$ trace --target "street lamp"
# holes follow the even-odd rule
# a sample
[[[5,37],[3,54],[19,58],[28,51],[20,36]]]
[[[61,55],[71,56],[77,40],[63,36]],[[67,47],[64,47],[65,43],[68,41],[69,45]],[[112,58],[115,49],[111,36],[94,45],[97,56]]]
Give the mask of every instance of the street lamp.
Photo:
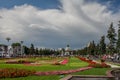
[[[21,56],[23,53],[23,48],[22,47],[23,41],[20,41],[21,45]]]
[[[8,42],[8,57],[10,57],[9,46],[9,42],[11,39],[12,38],[8,37],[6,39]]]

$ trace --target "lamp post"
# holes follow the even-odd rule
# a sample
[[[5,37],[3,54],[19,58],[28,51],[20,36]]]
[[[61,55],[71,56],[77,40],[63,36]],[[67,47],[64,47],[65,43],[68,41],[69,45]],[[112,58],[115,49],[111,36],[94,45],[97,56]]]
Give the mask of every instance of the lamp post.
[[[9,42],[11,39],[12,38],[8,37],[6,39],[8,42],[8,57],[10,57],[9,46]]]
[[[22,48],[23,41],[20,41],[21,45],[21,57],[23,53],[23,46]]]

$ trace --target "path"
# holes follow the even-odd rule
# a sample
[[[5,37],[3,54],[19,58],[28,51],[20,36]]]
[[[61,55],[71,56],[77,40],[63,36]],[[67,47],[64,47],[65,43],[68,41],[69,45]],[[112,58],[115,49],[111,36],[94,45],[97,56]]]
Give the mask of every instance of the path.
[[[114,65],[115,64],[106,63],[112,67],[110,68],[120,68],[120,66]]]
[[[120,66],[118,66],[107,62],[105,63],[111,66],[111,68],[120,68]],[[95,62],[99,63],[101,62],[99,62],[95,60],[94,59]]]

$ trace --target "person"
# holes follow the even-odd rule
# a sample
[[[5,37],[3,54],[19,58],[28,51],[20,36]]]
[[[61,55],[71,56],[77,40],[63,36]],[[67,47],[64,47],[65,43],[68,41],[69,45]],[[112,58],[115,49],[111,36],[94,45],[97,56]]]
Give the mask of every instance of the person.
[[[107,58],[107,55],[103,55],[102,58],[101,62],[105,62]]]

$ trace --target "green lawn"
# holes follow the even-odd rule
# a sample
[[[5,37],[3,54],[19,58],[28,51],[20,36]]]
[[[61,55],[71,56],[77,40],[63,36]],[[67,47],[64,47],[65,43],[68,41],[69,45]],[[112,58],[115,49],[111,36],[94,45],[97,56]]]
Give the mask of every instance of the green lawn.
[[[70,62],[68,64],[64,65],[58,65],[44,64],[45,65],[41,64],[40,66],[26,66],[23,64],[8,64],[2,63],[0,64],[0,68],[17,68],[30,70],[41,71],[47,71],[60,70],[65,70],[74,69],[87,66],[89,64],[82,61],[78,60],[80,59],[74,58],[70,58]]]
[[[60,76],[58,75],[54,75],[52,76],[30,76],[26,77],[14,78],[10,78],[0,79],[1,80],[59,80],[60,78]]]
[[[93,68],[91,69],[79,72],[73,73],[73,75],[106,75],[106,71],[110,70],[112,68]]]
[[[24,77],[16,78],[12,78],[0,79],[1,80],[57,80],[61,79],[61,75],[55,75],[51,76],[32,76]],[[109,68],[94,68],[92,69],[80,72],[74,73],[71,75],[106,75],[106,71],[111,69]],[[63,75],[66,76],[68,75]]]
[[[88,64],[88,63],[81,61],[77,58],[73,57],[71,57],[69,63],[65,65],[58,65],[44,64],[42,66],[42,64],[39,66],[26,66],[22,64],[5,64],[4,61],[3,63],[1,59],[0,64],[0,68],[18,68],[22,69],[20,68],[25,69],[39,71],[49,71],[60,70],[64,70],[75,69],[87,66]],[[24,77],[14,78],[10,78],[0,79],[1,80],[59,80],[61,77],[61,75],[53,75],[49,76],[32,76]],[[80,72],[74,73],[72,74],[75,75],[105,75],[106,71],[110,69],[108,68],[94,68],[92,69]],[[38,57],[37,60],[41,60],[48,61],[49,59],[46,58],[47,59],[42,58],[44,59],[40,59]],[[65,58],[59,58],[61,59],[57,59],[60,60]],[[29,59],[32,60],[36,60],[36,59]],[[50,61],[51,60],[53,59],[50,59]]]

